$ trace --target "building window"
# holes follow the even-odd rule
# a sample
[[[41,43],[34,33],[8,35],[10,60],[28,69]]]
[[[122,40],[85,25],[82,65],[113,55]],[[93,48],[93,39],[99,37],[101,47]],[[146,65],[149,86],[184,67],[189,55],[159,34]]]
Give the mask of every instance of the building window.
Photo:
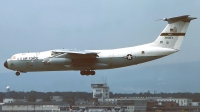
[[[101,92],[101,90],[97,89],[96,92]]]

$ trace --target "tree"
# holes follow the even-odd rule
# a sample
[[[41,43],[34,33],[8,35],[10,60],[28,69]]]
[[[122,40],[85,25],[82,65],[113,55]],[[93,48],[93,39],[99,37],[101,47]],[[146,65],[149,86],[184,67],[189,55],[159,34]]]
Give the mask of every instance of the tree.
[[[36,97],[34,93],[32,93],[28,96],[27,101],[30,102],[35,102],[36,101]]]
[[[44,97],[43,100],[43,102],[51,102],[51,98],[49,97]]]
[[[142,92],[140,92],[139,95],[141,97],[143,97],[144,96]]]
[[[74,98],[72,97],[70,97],[66,95],[63,99],[63,101],[64,101],[70,104],[74,104],[75,102]]]

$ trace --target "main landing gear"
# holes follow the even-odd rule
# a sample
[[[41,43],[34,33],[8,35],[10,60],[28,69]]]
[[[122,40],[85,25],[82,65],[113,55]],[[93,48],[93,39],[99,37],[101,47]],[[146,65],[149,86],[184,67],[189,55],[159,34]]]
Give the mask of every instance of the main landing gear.
[[[17,71],[15,74],[17,75],[15,76],[19,76],[20,74],[21,73]]]
[[[80,71],[80,74],[83,75],[88,75],[86,76],[91,75],[95,75],[95,71],[90,70],[92,71],[88,70],[86,71]]]

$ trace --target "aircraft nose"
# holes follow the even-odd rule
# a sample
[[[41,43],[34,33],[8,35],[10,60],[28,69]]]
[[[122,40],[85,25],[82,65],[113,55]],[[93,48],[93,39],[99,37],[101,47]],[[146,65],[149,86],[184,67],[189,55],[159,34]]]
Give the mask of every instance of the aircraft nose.
[[[4,63],[4,67],[8,68],[8,65],[6,60]]]

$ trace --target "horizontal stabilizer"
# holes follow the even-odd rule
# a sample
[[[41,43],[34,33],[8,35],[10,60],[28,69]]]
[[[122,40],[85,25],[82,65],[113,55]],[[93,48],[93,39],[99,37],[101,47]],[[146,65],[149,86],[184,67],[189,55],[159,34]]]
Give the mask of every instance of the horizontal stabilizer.
[[[191,15],[185,15],[181,16],[173,17],[168,18],[164,18],[162,19],[163,21],[174,22],[179,21],[188,22],[194,19],[198,19],[195,17],[188,17]]]

